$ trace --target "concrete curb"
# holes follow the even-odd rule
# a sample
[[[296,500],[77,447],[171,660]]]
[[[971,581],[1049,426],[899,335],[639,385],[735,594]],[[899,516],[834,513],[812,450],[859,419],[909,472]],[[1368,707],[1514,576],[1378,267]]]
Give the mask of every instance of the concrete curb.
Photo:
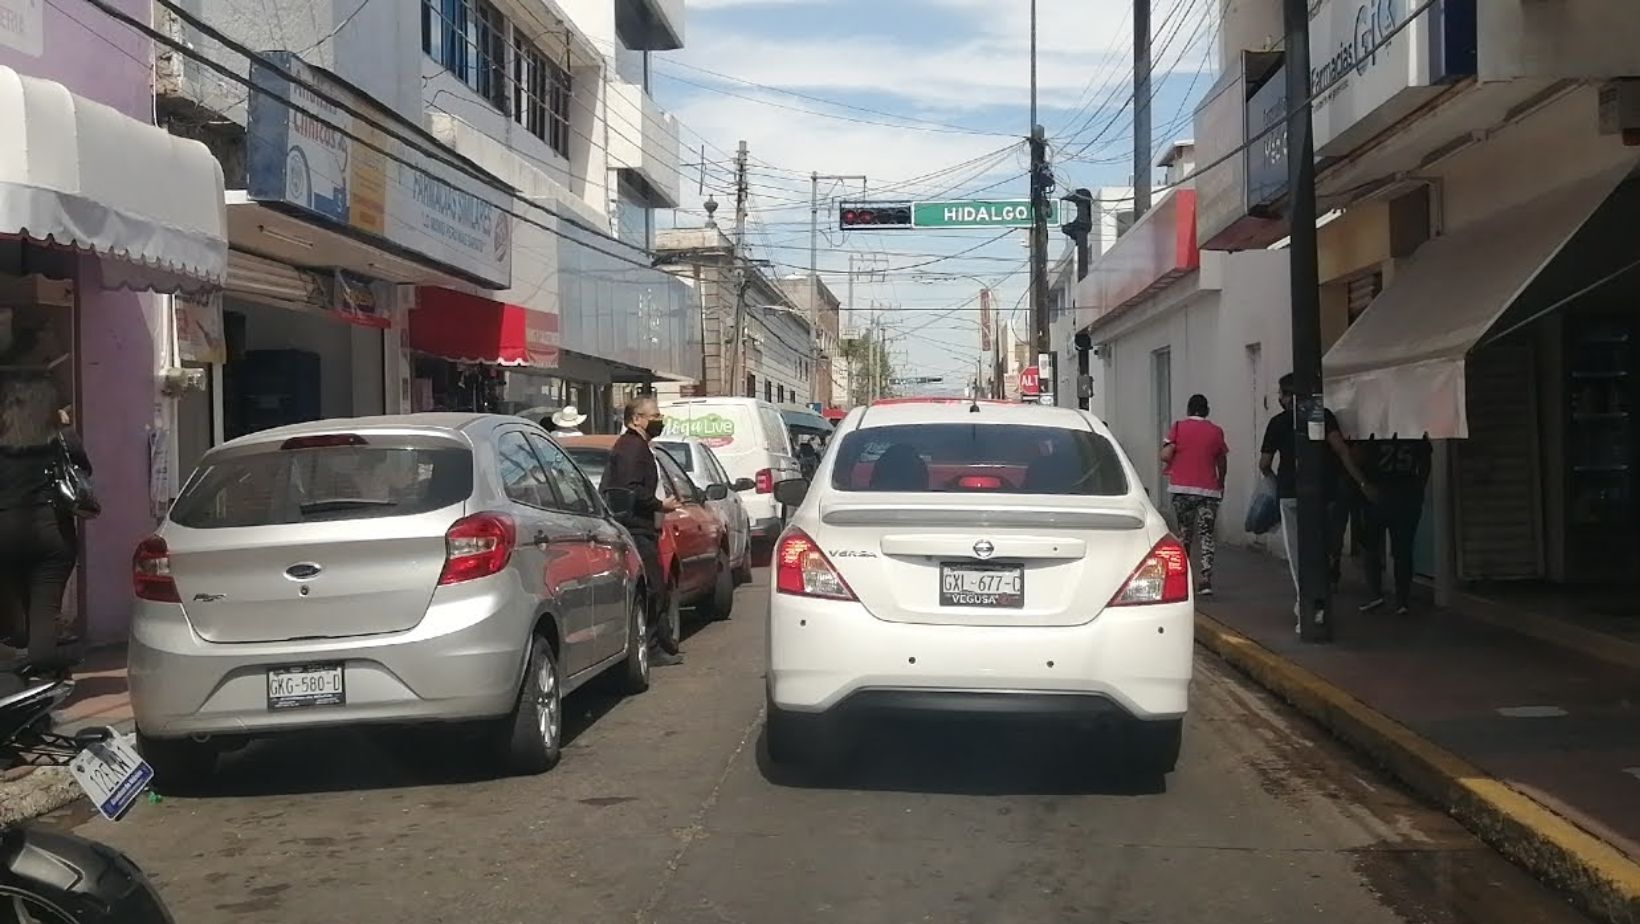
[[[1374,760],[1421,795],[1429,798],[1494,848],[1541,879],[1568,894],[1585,911],[1606,924],[1640,924],[1640,863],[1534,800],[1415,733],[1333,685],[1208,616],[1197,613],[1195,627],[1198,642]]]
[[[48,813],[70,803],[82,795],[67,768],[61,767],[39,767],[17,779],[0,783],[0,827],[11,826]]]

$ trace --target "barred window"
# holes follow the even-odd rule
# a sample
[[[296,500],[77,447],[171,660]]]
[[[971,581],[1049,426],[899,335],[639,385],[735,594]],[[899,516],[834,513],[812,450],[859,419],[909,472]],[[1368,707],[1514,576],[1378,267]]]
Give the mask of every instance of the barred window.
[[[571,94],[571,77],[568,71],[546,58],[525,36],[515,33],[513,67],[513,118],[531,134],[545,141],[561,156],[569,157],[569,109]]]
[[[508,91],[506,78],[507,22],[497,8],[486,0],[422,0],[422,45],[424,52],[490,103],[505,112],[508,108]]]

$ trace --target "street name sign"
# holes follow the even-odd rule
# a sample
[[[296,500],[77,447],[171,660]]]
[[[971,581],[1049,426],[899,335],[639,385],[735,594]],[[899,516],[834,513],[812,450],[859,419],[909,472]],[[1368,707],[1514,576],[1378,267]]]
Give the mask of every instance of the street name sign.
[[[938,202],[917,202],[912,205],[911,223],[914,228],[1015,228],[1030,227],[1033,218],[1031,203],[1026,199],[1016,200],[962,200]],[[1047,219],[1050,224],[1057,221],[1057,207],[1050,201]]]

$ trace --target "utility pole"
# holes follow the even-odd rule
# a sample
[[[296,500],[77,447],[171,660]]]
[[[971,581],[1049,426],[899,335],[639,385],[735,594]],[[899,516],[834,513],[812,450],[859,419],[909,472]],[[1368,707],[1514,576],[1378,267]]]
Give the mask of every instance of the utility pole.
[[[1311,132],[1309,20],[1307,0],[1284,0],[1286,90],[1289,109],[1287,125],[1289,175],[1291,324],[1294,391],[1292,407],[1296,469],[1298,572],[1300,592],[1299,633],[1304,642],[1323,642],[1331,638],[1329,586],[1323,472],[1327,452],[1322,384],[1322,363],[1316,219],[1314,144]]]
[[[1033,342],[1040,376],[1053,376],[1053,359],[1047,273],[1049,195],[1055,186],[1052,171],[1048,163],[1045,130],[1038,122],[1037,47],[1038,20],[1036,0],[1030,0],[1030,171],[1032,218],[1030,249],[1031,274],[1030,289]]]
[[[1152,139],[1151,112],[1151,47],[1150,0],[1134,0],[1134,162],[1133,166],[1134,214],[1135,221],[1150,209],[1152,189],[1151,179]]]
[[[744,386],[745,376],[741,369],[744,351],[747,277],[744,247],[748,192],[747,175],[748,147],[743,139],[739,144],[735,160],[736,168],[736,203],[734,249],[735,306],[734,314],[730,394],[739,394]]]

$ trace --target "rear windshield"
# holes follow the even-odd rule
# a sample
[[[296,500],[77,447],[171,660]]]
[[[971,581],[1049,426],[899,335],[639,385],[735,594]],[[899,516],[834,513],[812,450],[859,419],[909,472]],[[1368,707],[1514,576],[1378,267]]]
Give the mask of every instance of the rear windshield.
[[[201,466],[174,505],[169,518],[180,526],[201,529],[267,526],[311,522],[367,519],[422,514],[465,501],[473,491],[473,462],[466,448],[401,448],[367,445],[296,449],[227,457]]]
[[[566,452],[594,485],[600,485],[607,463],[609,450],[581,448],[583,449],[567,448]]]
[[[844,491],[866,491],[1121,496],[1129,489],[1117,452],[1108,440],[1094,432],[1043,426],[941,423],[874,427],[851,432],[838,444],[832,476],[833,488]]]
[[[673,442],[657,442],[656,445],[664,449],[679,466],[688,472],[695,471],[690,444]]]

